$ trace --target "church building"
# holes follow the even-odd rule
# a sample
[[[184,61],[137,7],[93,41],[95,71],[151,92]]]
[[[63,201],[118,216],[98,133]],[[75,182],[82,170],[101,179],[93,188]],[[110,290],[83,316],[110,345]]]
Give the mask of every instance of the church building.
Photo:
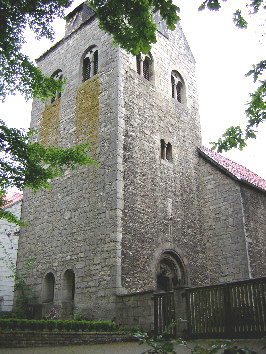
[[[97,161],[98,166],[83,166],[74,171],[66,170],[63,176],[52,181],[50,190],[41,190],[35,194],[29,189],[23,193],[22,219],[29,223],[20,230],[17,266],[19,271],[27,258],[36,258],[27,284],[35,293],[36,317],[42,317],[55,307],[61,319],[69,318],[75,313],[81,313],[90,320],[104,319],[131,326],[148,328],[153,320],[152,295],[156,292],[166,292],[180,288],[231,282],[265,275],[266,182],[248,170],[213,152],[202,147],[195,74],[195,61],[180,25],[173,31],[168,30],[157,14],[154,19],[158,26],[157,41],[148,54],[141,54],[135,57],[119,47],[113,46],[111,37],[99,29],[96,14],[84,3],[70,13],[64,37],[37,60],[38,67],[48,76],[66,80],[63,91],[45,103],[37,99],[33,101],[31,127],[38,131],[38,140],[47,147],[51,145],[66,148],[89,141],[91,157]]]

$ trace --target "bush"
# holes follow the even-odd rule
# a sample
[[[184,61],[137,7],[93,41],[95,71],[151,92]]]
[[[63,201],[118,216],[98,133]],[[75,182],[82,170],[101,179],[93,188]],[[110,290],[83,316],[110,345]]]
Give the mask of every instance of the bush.
[[[72,331],[79,332],[77,331],[105,332],[118,332],[122,330],[116,324],[112,322],[104,321],[77,321],[45,320],[37,320],[15,319],[0,319],[0,328],[3,330],[7,330],[11,331],[20,330],[24,331],[28,330],[35,331],[40,331],[47,330],[52,331],[56,329],[60,331]]]
[[[57,321],[57,329],[58,331],[62,331],[64,328],[64,321]]]
[[[56,329],[57,321],[55,320],[46,320],[46,328],[50,331],[54,331],[52,330]]]

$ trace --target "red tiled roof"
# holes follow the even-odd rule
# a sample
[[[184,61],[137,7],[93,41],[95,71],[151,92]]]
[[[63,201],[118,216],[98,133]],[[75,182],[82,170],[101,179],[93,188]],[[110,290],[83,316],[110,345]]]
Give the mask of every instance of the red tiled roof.
[[[225,157],[205,147],[202,147],[201,150],[202,152],[213,160],[219,165],[228,171],[238,179],[241,180],[248,182],[262,189],[266,190],[266,181],[262,178],[256,174],[245,167],[236,163]]]
[[[24,195],[20,192],[11,192],[6,195],[5,199],[7,202],[7,204],[3,207],[8,207],[21,200],[22,200],[23,196]]]

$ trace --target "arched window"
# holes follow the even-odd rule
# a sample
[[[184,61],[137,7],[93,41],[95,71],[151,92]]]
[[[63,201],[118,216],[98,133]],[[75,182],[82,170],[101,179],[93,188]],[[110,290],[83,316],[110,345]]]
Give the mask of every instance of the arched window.
[[[161,158],[162,160],[166,160],[170,162],[172,162],[172,146],[170,142],[166,143],[164,139],[161,139]]]
[[[151,62],[152,64],[151,56],[148,54],[145,55],[141,53],[136,58],[137,73],[142,76],[147,80],[150,81],[151,73]]]
[[[75,275],[73,271],[74,270],[69,269],[67,270],[66,270],[63,276],[62,297],[63,301],[70,301],[74,300],[75,292]]]
[[[43,291],[42,298],[44,303],[51,302],[53,302],[54,298],[54,297],[55,277],[54,277],[53,273],[50,272],[46,274],[46,275],[43,282]]]
[[[178,256],[174,253],[169,251],[162,254],[159,261],[157,271],[157,289],[159,290],[170,291],[180,286],[185,285],[185,277],[183,265],[181,261]]]
[[[85,54],[83,61],[83,82],[87,81],[89,79],[98,73],[98,51],[97,47],[93,46],[95,47],[91,47]]]
[[[185,94],[184,81],[181,76],[177,71],[172,71],[171,75],[172,93],[172,98],[176,99],[177,101],[181,103],[185,103]]]
[[[51,77],[55,79],[63,80],[61,79],[63,79],[63,75],[62,70],[57,70]],[[55,91],[53,97],[51,99],[51,103],[55,102],[55,100],[61,97],[61,92],[59,92]]]

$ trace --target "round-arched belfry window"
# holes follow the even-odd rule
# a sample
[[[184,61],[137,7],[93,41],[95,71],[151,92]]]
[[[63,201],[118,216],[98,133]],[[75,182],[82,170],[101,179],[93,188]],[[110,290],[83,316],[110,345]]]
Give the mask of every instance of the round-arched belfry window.
[[[181,286],[185,285],[185,277],[184,268],[182,262],[176,254],[172,252],[166,252],[161,255],[158,265],[157,272],[156,278],[157,276],[157,289],[159,290],[170,291]]]

